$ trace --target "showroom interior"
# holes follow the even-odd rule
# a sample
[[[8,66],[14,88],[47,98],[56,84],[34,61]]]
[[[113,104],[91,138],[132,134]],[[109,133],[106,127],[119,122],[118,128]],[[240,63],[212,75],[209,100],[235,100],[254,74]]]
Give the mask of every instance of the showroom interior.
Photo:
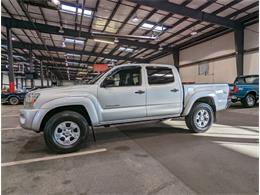
[[[1,115],[1,147],[2,194],[259,194],[259,110],[258,106],[259,44],[259,0],[36,0],[1,0],[1,82],[2,98]],[[45,96],[45,100],[62,92],[64,97],[72,97],[80,89],[85,93],[84,89],[106,76],[109,71],[126,66],[143,66],[154,67],[159,65],[173,66],[180,78],[175,77],[174,83],[179,81],[183,109],[181,113],[185,112],[185,99],[191,92],[203,90],[203,86],[214,89],[216,94],[225,93],[225,109],[212,108],[214,123],[209,130],[203,133],[195,133],[190,131],[185,124],[186,116],[153,118],[157,120],[132,121],[128,123],[114,123],[94,126],[91,116],[83,118],[89,125],[85,141],[79,151],[63,154],[57,154],[49,150],[45,143],[47,138],[40,131],[36,133],[21,126],[20,110],[27,108],[26,99],[31,94],[40,93],[39,102]],[[58,109],[60,103],[68,105],[67,108],[80,114],[86,113],[76,108],[65,99],[51,105]],[[120,102],[112,102],[114,107],[121,103],[120,94],[113,93],[114,99]],[[249,78],[258,78],[249,84],[246,79],[240,84],[240,79]],[[155,97],[163,99],[162,87]],[[32,122],[42,128],[42,121],[38,120]],[[244,93],[242,97],[235,97],[237,92]],[[228,92],[221,90],[216,88],[225,86]],[[32,96],[32,101],[37,103],[37,97]],[[140,85],[147,85],[144,79]],[[94,110],[102,109],[95,105]],[[140,90],[134,93],[146,93]],[[137,98],[147,94],[138,94]],[[55,110],[56,117],[60,110]],[[45,122],[52,116],[48,115]],[[192,86],[198,86],[193,91]]]

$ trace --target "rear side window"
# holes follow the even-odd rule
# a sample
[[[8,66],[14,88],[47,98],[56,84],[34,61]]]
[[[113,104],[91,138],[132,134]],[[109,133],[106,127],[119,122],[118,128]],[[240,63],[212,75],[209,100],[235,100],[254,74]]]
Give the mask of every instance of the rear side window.
[[[146,67],[148,79],[148,83],[151,85],[158,84],[165,84],[174,82],[174,76],[172,70],[172,69],[165,67]]]

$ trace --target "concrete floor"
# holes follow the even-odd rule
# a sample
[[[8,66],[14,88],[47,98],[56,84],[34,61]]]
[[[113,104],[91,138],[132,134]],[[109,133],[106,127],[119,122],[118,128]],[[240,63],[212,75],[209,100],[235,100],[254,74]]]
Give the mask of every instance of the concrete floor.
[[[232,106],[229,110],[218,113],[218,122],[205,134],[190,134],[182,120],[172,120],[127,126],[104,128],[97,129],[97,143],[93,143],[92,136],[82,150],[74,156],[66,156],[51,154],[46,149],[42,134],[37,134],[20,128],[18,121],[18,109],[23,106],[16,106],[2,105],[2,194],[136,194],[258,194],[258,137],[259,133],[258,124],[258,107],[250,109],[243,109],[238,105]],[[100,153],[96,151],[103,149]]]

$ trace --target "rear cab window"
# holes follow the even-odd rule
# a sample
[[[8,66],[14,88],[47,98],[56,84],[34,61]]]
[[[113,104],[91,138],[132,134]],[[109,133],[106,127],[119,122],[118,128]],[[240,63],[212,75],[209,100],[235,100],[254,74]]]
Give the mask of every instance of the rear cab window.
[[[172,69],[167,67],[159,66],[147,66],[146,69],[148,81],[149,86],[150,85],[160,85],[164,84],[173,83],[175,80]]]
[[[259,82],[259,76],[247,76],[245,77],[238,77],[235,82],[237,84],[258,84]]]

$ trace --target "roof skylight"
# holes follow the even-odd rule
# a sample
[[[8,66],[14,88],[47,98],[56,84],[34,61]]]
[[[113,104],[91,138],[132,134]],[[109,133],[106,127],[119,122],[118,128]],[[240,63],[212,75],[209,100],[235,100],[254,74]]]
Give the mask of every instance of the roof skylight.
[[[78,7],[63,4],[61,6],[61,10],[64,12],[72,14],[76,14],[76,13],[80,15],[82,14],[82,9],[80,8],[76,8]],[[93,11],[85,9],[84,8],[83,15],[86,16],[92,16],[93,12]]]

